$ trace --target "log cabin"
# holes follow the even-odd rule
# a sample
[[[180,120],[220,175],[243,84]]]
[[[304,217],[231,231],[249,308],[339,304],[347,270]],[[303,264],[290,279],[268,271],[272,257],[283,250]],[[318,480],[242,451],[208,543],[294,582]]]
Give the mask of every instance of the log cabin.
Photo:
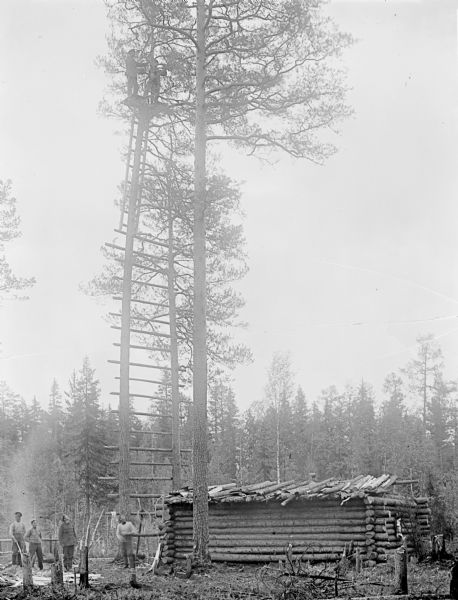
[[[347,480],[336,479],[276,482],[268,481],[251,485],[238,486],[234,483],[209,487],[209,552],[213,561],[239,562],[274,562],[285,557],[286,548],[291,544],[293,558],[314,562],[339,560],[346,549],[352,548],[368,566],[387,560],[387,556],[404,543],[412,553],[429,540],[430,526],[430,511],[427,498],[414,497],[405,487],[412,482],[398,480],[396,476],[386,474],[378,477],[361,475]],[[185,558],[193,552],[192,525],[193,516],[192,489],[184,488],[170,494],[166,499],[170,518],[167,526],[163,555],[167,562]]]

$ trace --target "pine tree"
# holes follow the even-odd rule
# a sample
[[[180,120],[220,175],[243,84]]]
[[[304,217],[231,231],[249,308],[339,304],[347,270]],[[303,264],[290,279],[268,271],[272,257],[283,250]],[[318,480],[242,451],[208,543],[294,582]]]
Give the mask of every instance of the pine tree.
[[[21,235],[19,228],[20,220],[16,210],[16,199],[11,196],[11,181],[0,181],[0,303],[3,298],[12,297],[14,292],[22,290],[33,285],[35,281],[34,278],[23,278],[15,276],[4,254],[5,244],[17,238]]]
[[[106,473],[108,457],[104,441],[104,429],[101,410],[99,405],[100,391],[99,383],[87,357],[83,361],[82,369],[78,373],[74,372],[70,380],[67,395],[67,414],[64,433],[65,444],[64,449],[64,458],[73,465],[75,479],[79,486],[79,494],[84,499],[86,508],[86,515],[90,515],[92,502],[96,502],[104,497],[105,491],[98,478]]]

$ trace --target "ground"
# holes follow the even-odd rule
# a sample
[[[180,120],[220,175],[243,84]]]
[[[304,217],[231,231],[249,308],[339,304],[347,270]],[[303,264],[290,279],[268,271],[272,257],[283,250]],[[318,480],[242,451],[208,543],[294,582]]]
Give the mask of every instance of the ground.
[[[137,570],[137,580],[143,586],[139,590],[129,587],[129,572],[107,560],[91,559],[90,572],[102,574],[102,578],[93,583],[90,592],[77,592],[81,600],[157,600],[233,600],[237,599],[258,600],[309,600],[317,598],[330,598],[335,596],[335,581],[329,580],[311,579],[303,576],[293,577],[287,574],[284,567],[280,570],[278,565],[264,566],[225,564],[218,563],[201,572],[195,572],[187,580],[183,564],[179,564],[171,575],[169,566],[162,568],[159,575],[145,574],[149,565],[141,565]],[[392,593],[393,568],[388,565],[379,565],[373,568],[365,569],[357,577],[351,569],[338,576],[352,583],[337,582],[339,597],[374,596]],[[415,596],[427,595],[442,596],[448,593],[450,563],[429,563],[415,564],[409,563],[409,592]],[[36,588],[32,594],[24,595],[22,588],[0,587],[0,600],[20,600],[24,598],[35,598],[45,600],[52,598],[75,599],[75,587],[73,583],[67,585],[63,593],[53,593],[50,586]],[[334,576],[334,567],[324,565],[310,566],[302,565],[300,572],[307,574]]]

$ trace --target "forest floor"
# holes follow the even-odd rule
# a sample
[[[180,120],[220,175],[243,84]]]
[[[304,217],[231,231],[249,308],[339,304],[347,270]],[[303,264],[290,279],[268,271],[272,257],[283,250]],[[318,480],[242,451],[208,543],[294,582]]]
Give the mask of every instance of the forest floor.
[[[0,587],[0,600],[20,600],[30,598],[45,600],[53,598],[69,600],[75,597],[82,600],[231,600],[307,600],[335,597],[335,582],[330,580],[311,579],[304,574],[335,576],[334,566],[316,565],[302,569],[302,576],[292,577],[279,570],[278,566],[243,565],[216,563],[203,572],[196,571],[187,580],[183,565],[178,565],[172,574],[170,567],[161,567],[158,575],[145,574],[150,565],[140,565],[137,569],[137,582],[143,586],[139,589],[132,589],[129,584],[129,571],[106,560],[90,559],[90,571],[96,573],[102,576],[93,582],[90,590],[80,591],[75,589],[74,583],[67,583],[62,593],[53,592],[51,585],[35,587],[34,591],[25,595],[21,588]],[[379,565],[369,569],[364,569],[358,576],[351,570],[338,576],[350,583],[338,582],[338,593],[341,598],[376,596],[392,593],[393,567],[389,565]],[[449,572],[451,563],[425,563],[409,565],[409,593],[415,597],[442,597],[449,592]],[[0,571],[0,577],[5,571]]]

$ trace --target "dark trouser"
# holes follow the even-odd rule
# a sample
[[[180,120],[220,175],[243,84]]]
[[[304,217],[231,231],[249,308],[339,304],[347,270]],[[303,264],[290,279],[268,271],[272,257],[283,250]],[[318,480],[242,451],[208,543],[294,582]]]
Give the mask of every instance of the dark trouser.
[[[16,541],[13,541],[12,546],[12,564],[22,566],[22,562],[21,553],[26,551],[24,541],[22,536],[16,535],[15,538]]]
[[[36,554],[38,562],[38,567],[41,571],[43,568],[43,559],[42,548],[41,543],[36,543],[30,542],[29,545],[29,552],[31,564],[33,567],[35,557],[35,553]]]
[[[138,93],[139,86],[138,85],[137,77],[129,77],[128,75],[127,80],[127,90],[128,96],[131,96],[139,94]]]
[[[74,552],[74,545],[69,545],[71,546],[63,546],[63,559],[64,567],[67,571],[72,569],[73,558]]]
[[[132,539],[128,538],[126,541],[120,542],[121,555],[123,558],[125,567],[129,566],[131,568],[135,568],[135,560],[133,552],[132,543]]]

